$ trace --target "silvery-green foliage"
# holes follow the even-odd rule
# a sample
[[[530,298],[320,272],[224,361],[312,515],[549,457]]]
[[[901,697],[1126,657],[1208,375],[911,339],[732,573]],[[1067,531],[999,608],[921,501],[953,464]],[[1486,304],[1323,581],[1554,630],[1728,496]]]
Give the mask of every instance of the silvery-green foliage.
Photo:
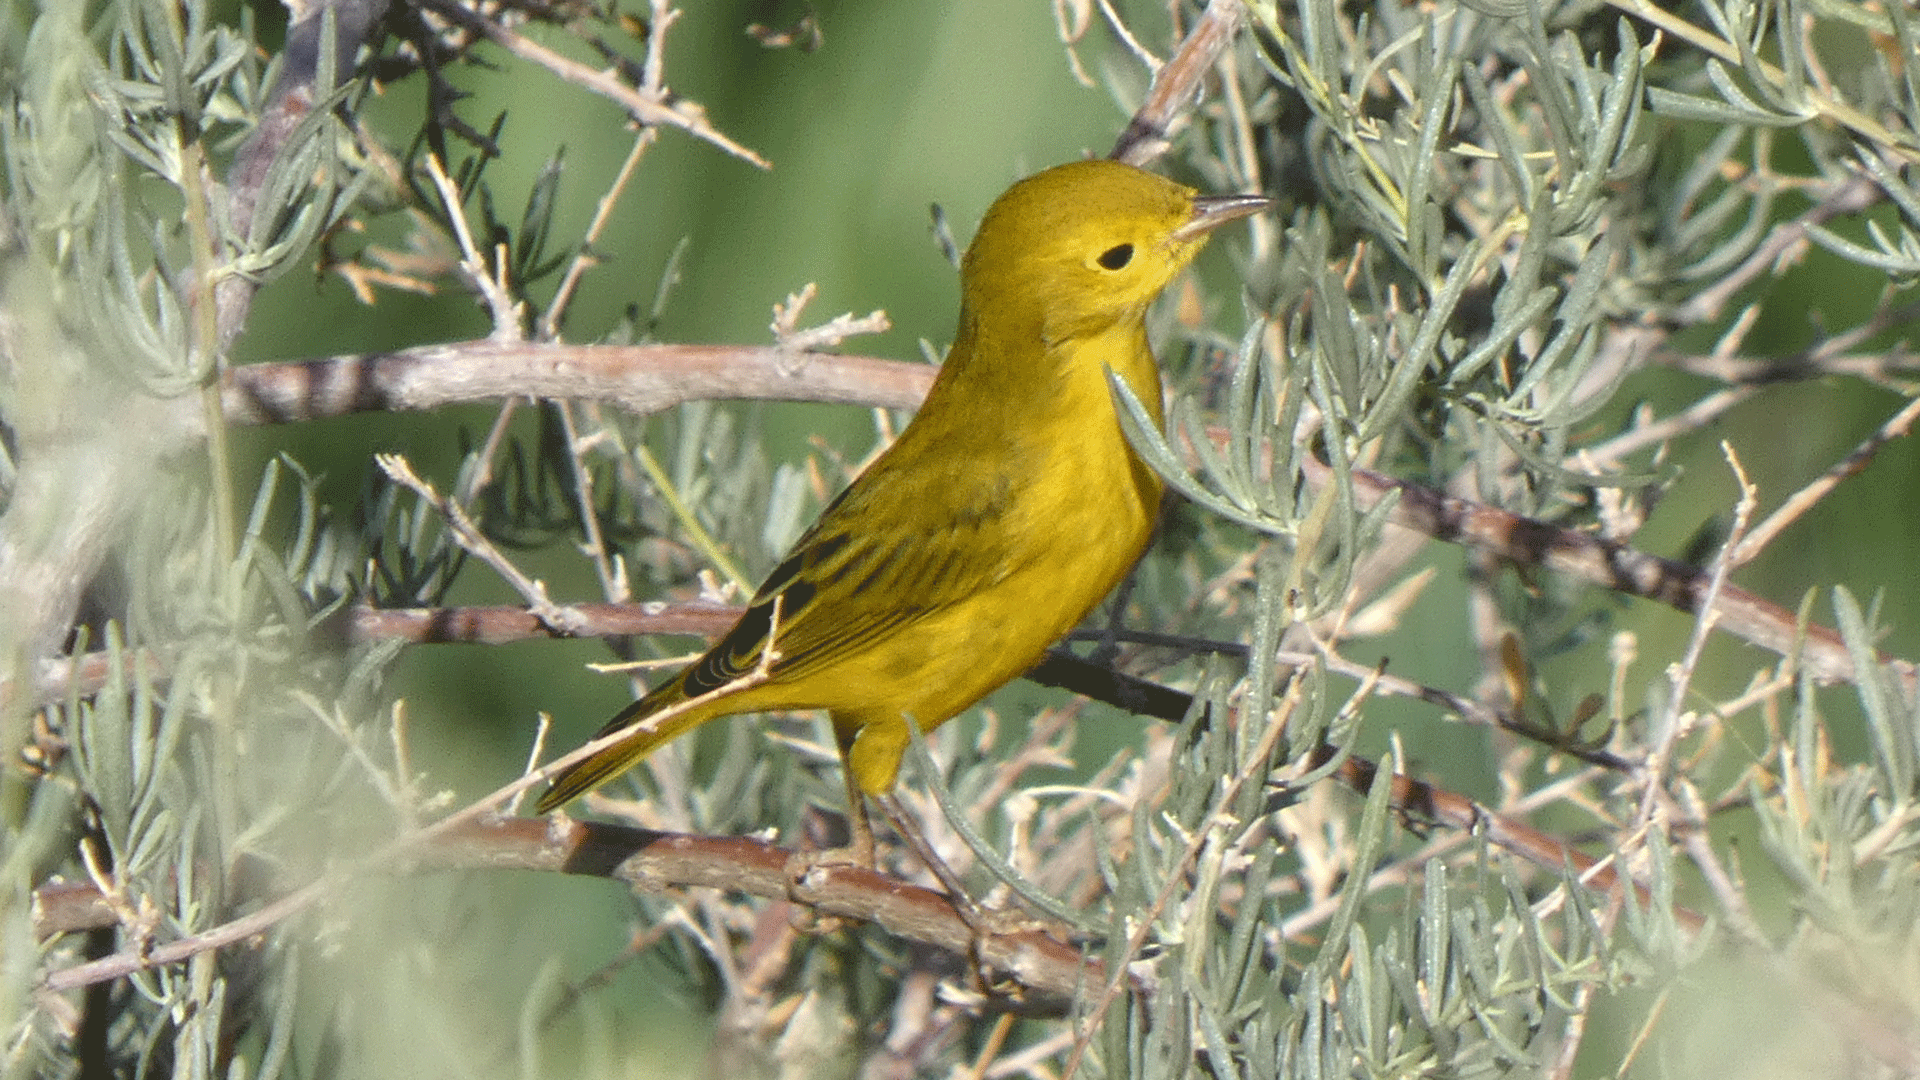
[[[1679,12],[1532,0],[1349,3],[1249,4],[1251,28],[1174,148],[1174,165],[1221,192],[1260,184],[1284,202],[1265,230],[1221,239],[1233,277],[1206,282],[1198,321],[1156,315],[1152,329],[1176,384],[1165,428],[1116,381],[1127,437],[1185,502],[1098,650],[1141,628],[1209,655],[1153,671],[1192,692],[1184,719],[1140,728],[1075,786],[1046,771],[1118,714],[1027,736],[1008,697],[915,745],[908,783],[980,896],[1054,919],[1100,967],[1065,1015],[1022,1025],[1003,1051],[1043,1048],[1035,1073],[1122,1077],[1538,1076],[1553,1071],[1603,1003],[1687,992],[1711,943],[1680,912],[1706,906],[1691,837],[1645,807],[1700,798],[1724,743],[1676,765],[1659,735],[1712,720],[1666,658],[1611,669],[1603,744],[1634,768],[1582,776],[1566,802],[1615,843],[1638,887],[1610,897],[1473,834],[1448,847],[1379,767],[1356,794],[1334,784],[1378,722],[1378,687],[1313,650],[1349,616],[1395,505],[1359,497],[1362,465],[1571,527],[1594,527],[1599,491],[1657,494],[1672,474],[1657,451],[1593,466],[1577,456],[1645,357],[1624,331],[1718,326],[1728,299],[1715,291],[1764,251],[1780,218],[1853,182],[1879,213],[1808,221],[1806,240],[1898,287],[1920,274],[1920,193],[1910,177],[1920,105],[1911,12],[1833,0],[1702,0]],[[84,876],[83,845],[121,906],[111,949],[136,949],[208,931],[321,875],[334,852],[367,850],[424,805],[382,714],[395,647],[336,647],[348,606],[439,607],[474,566],[433,504],[393,484],[368,482],[353,521],[332,521],[291,459],[270,467],[226,552],[202,488],[170,475],[140,486],[138,541],[117,558],[125,592],[86,642],[108,672],[94,694],[73,687],[45,713],[72,751],[0,824],[0,1075],[73,1075],[77,1034],[34,998],[44,971],[81,963],[84,939],[33,939],[32,890],[53,875]],[[365,182],[346,124],[365,113],[323,31],[313,101],[257,184],[233,201],[214,178],[248,144],[277,75],[250,40],[198,3],[125,0],[0,13],[6,100],[2,432],[36,434],[53,383],[108,404],[204,388],[223,340],[194,291],[301,266]],[[96,1056],[124,1075],[266,1077],[428,1061],[481,1074],[619,1057],[598,1001],[556,960],[527,988],[488,983],[490,957],[457,934],[500,886],[484,872],[458,885],[386,881],[262,937],[117,981]],[[1771,874],[1778,923],[1732,921],[1748,976],[1883,1035],[1846,995],[1861,985],[1895,1017],[1920,1014],[1907,962],[1915,946],[1916,713],[1907,690],[1876,653],[1878,614],[1837,589],[1831,605],[1860,671],[1861,761],[1839,759],[1821,691],[1789,671],[1733,794],[1759,835],[1743,872]],[[608,419],[583,445],[551,402],[492,459],[470,438],[454,485],[509,554],[604,537],[642,598],[689,590],[709,545],[754,571],[774,559],[816,506],[809,472],[769,462],[757,409],[698,402],[657,417]],[[904,1014],[908,980],[937,970],[948,1030],[918,1066],[958,1068],[985,1038],[963,965],[875,934],[794,935],[767,1028],[743,1020],[766,911],[730,896],[639,896],[661,996],[721,1010],[722,1034],[772,1069],[848,1072]],[[622,785],[676,829],[794,837],[841,797],[830,753],[807,722],[717,725],[664,751]],[[516,214],[498,212],[481,155],[452,169],[464,208],[503,249],[512,289],[547,282],[582,248],[560,237],[563,159],[554,147]],[[1562,584],[1489,591],[1528,656],[1596,648]],[[629,320],[604,341],[651,340],[677,273],[677,251]],[[1809,47],[1822,33],[1873,44],[1843,80]],[[370,1001],[308,993],[308,980],[348,968]],[[403,947],[361,930],[394,910],[419,917]],[[1537,749],[1519,784],[1550,789],[1566,764]],[[463,1000],[470,985],[513,999],[516,1025]],[[590,1049],[558,1045],[555,1015],[585,1016]],[[0,499],[20,483],[15,440],[0,437]]]

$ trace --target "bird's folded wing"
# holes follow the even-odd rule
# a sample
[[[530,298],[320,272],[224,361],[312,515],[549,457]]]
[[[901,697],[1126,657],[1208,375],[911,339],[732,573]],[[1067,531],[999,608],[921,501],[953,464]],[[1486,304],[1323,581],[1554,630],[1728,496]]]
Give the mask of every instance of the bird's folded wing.
[[[960,510],[928,521],[925,505],[953,499],[954,491],[932,499],[922,490],[928,478],[892,469],[881,475],[868,474],[834,501],[755,594],[747,611],[729,634],[688,670],[682,692],[689,697],[709,692],[754,670],[773,631],[777,655],[770,668],[782,682],[798,678],[840,658],[859,654],[920,619],[970,597],[1003,573],[1005,561],[992,525],[996,508],[991,497],[959,501]]]

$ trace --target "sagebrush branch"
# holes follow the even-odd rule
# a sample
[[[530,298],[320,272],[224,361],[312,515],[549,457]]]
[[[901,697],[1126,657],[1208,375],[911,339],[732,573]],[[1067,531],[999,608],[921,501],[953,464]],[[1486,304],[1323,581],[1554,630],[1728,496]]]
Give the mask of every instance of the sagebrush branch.
[[[712,888],[793,903],[819,915],[871,923],[899,937],[946,951],[963,964],[973,957],[1015,986],[1002,1003],[1042,1013],[1062,1013],[1078,987],[1103,977],[1104,966],[1061,935],[1049,934],[1030,921],[1015,929],[970,927],[946,896],[857,866],[809,863],[805,854],[751,838],[693,836],[560,818],[511,818],[467,821],[408,853],[395,867],[422,870],[517,869],[612,878],[650,895],[687,888]],[[42,886],[34,893],[34,931],[41,937],[115,925],[115,913],[91,883],[60,882]],[[67,989],[152,966],[141,957],[128,955],[117,965],[112,958],[49,975],[49,989]],[[219,929],[154,949],[168,959],[193,955],[201,938],[227,946],[239,940]],[[263,910],[286,915],[304,905],[310,886]],[[247,937],[266,929],[246,921]]]
[[[478,340],[301,361],[256,364],[232,369],[225,378],[224,399],[228,422],[242,424],[288,423],[367,412],[408,411],[516,397],[575,398],[610,402],[644,415],[702,398],[806,401],[911,409],[920,403],[937,370],[930,366],[861,356],[801,353],[774,346],[683,345],[576,345]]]

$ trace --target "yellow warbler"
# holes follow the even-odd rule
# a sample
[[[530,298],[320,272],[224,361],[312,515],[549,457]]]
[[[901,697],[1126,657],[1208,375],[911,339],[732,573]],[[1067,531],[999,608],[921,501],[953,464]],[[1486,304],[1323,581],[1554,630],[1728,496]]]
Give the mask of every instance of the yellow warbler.
[[[1260,196],[1199,197],[1189,188],[1121,163],[1091,159],[1051,168],[1016,184],[991,205],[963,262],[961,310],[956,340],[918,415],[892,446],[833,501],[758,590],[737,625],[707,653],[609,721],[600,736],[627,729],[631,736],[563,771],[536,805],[543,814],[620,774],[666,741],[719,716],[761,711],[827,709],[845,767],[857,847],[872,861],[862,796],[891,792],[908,742],[908,718],[930,730],[1028,669],[1110,591],[1146,549],[1163,487],[1124,440],[1106,372],[1113,371],[1159,419],[1162,389],[1143,323],[1147,306],[1202,247],[1211,229],[1269,206]],[[762,666],[771,633],[774,658]]]

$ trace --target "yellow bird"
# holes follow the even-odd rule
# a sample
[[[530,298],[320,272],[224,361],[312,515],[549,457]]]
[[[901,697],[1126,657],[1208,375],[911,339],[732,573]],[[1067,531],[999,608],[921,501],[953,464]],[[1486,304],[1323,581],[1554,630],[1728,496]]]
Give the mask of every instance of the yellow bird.
[[[544,814],[619,775],[663,743],[716,717],[751,712],[826,709],[845,765],[856,853],[872,864],[863,795],[885,796],[895,785],[912,720],[929,731],[1028,669],[1112,589],[1146,549],[1163,486],[1122,435],[1107,372],[1117,374],[1160,419],[1161,379],[1143,324],[1148,306],[1221,225],[1270,206],[1261,196],[1202,197],[1187,187],[1115,161],[1089,160],[1058,166],[1016,183],[990,207],[962,264],[962,303],[955,342],[921,409],[896,442],[832,502],[756,592],[738,623],[702,657],[612,718],[600,736],[627,729],[632,735],[561,772],[535,808]]]

